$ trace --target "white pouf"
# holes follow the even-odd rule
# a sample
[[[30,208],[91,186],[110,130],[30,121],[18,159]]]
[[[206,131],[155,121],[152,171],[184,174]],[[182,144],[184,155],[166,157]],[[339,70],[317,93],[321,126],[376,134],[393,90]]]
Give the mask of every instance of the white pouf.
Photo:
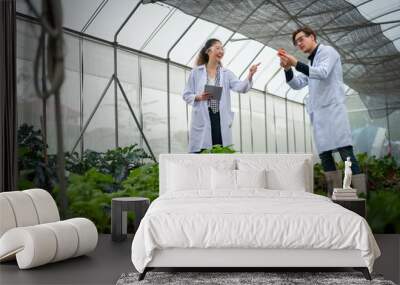
[[[1,216],[0,229],[0,261],[4,261],[16,258],[18,265],[20,269],[27,269],[45,264],[83,255],[93,251],[96,247],[98,239],[98,233],[94,223],[85,218],[76,218],[60,221],[58,210],[55,202],[49,193],[41,189],[32,189],[23,191],[4,192],[0,193],[0,212]]]

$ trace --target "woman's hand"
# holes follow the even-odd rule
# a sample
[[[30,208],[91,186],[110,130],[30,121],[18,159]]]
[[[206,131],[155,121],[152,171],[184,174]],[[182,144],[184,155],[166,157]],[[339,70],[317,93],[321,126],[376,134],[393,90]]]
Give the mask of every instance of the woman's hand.
[[[209,92],[204,91],[202,94],[195,96],[195,101],[205,101],[209,99],[210,99],[211,95]]]
[[[253,76],[257,71],[258,67],[261,63],[257,63],[257,64],[252,65],[249,70],[248,79],[250,81],[251,81]]]

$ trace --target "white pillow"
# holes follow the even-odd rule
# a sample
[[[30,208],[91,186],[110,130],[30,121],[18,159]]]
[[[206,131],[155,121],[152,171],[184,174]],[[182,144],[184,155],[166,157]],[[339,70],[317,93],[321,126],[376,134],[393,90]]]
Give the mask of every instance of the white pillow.
[[[267,175],[266,177],[267,172],[265,169],[259,170],[257,170],[253,169],[255,170],[236,170],[236,175],[237,187],[238,189],[243,188],[267,188]]]
[[[306,192],[307,187],[306,170],[304,163],[299,165],[295,165],[291,168],[286,171],[275,169],[267,171],[268,189],[279,190],[297,191],[301,191]]]
[[[207,154],[201,155],[194,154],[186,157],[178,158],[169,161],[165,164],[166,170],[166,174],[165,188],[167,192],[171,191],[200,190],[211,190],[211,168],[222,169],[235,169],[236,164],[236,160],[222,156],[209,158]]]
[[[222,190],[220,189],[229,190],[236,190],[236,170],[228,169],[219,169],[212,167],[211,174],[211,186],[212,190]]]
[[[263,159],[247,158],[240,158],[238,161],[238,169],[243,170],[252,170],[267,169],[267,187],[265,188],[276,190],[305,191],[309,186],[308,178],[309,174],[308,169],[307,160],[291,157],[284,156],[281,158],[267,158]]]
[[[170,162],[168,171],[169,175],[168,180],[168,191],[181,191],[199,189],[211,189],[211,167],[203,166],[190,166],[181,164],[171,163]]]

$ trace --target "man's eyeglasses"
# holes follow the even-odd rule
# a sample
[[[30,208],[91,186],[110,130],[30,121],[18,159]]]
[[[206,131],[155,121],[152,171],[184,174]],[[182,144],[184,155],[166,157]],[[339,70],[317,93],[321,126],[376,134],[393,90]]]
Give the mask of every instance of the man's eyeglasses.
[[[294,45],[297,46],[298,46],[300,42],[301,42],[307,37],[309,36],[306,35],[304,35],[299,37],[294,41]]]

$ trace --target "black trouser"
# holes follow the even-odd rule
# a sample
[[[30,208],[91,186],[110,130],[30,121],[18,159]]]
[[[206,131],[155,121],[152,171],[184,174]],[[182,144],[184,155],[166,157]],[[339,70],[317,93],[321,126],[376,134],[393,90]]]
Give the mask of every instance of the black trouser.
[[[337,149],[340,155],[342,160],[345,161],[347,160],[347,157],[350,157],[352,164],[351,168],[354,175],[362,173],[361,172],[358,162],[355,157],[354,154],[353,147],[351,146],[346,146]],[[325,172],[330,171],[335,171],[336,169],[336,165],[334,159],[332,155],[332,150],[328,151],[326,151],[319,154],[319,156],[321,160],[322,167]]]
[[[209,112],[210,121],[211,125],[212,145],[222,145],[221,125],[220,124],[220,114],[219,112],[215,113],[212,112],[211,108],[208,108]]]
[[[220,114],[219,112],[215,113],[212,112],[211,108],[208,108],[209,112],[210,122],[211,126],[212,144],[213,145],[218,145],[216,144],[222,145],[222,139],[220,121]],[[199,150],[201,151],[193,152],[194,153],[201,153],[204,149]]]

